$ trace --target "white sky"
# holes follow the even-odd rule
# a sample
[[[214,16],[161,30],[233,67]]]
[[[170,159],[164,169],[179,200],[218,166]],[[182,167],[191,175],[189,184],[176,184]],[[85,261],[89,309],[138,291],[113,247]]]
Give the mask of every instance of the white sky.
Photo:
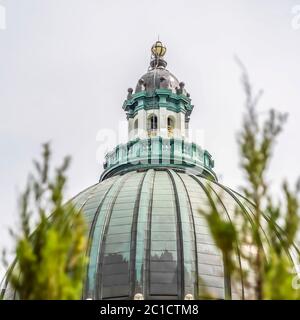
[[[104,0],[0,0],[0,4],[5,8],[6,29],[0,28],[0,200],[0,249],[12,245],[7,232],[8,226],[16,226],[17,196],[24,186],[27,174],[32,167],[32,159],[39,156],[41,143],[50,140],[55,154],[54,159],[56,165],[65,154],[72,155],[73,161],[69,176],[68,198],[97,181],[102,170],[101,156],[96,138],[98,130],[110,129],[116,132],[120,122],[126,119],[121,105],[126,97],[128,87],[135,87],[137,81],[148,67],[151,46],[158,36],[167,46],[168,69],[184,82],[195,106],[191,119],[192,128],[203,130],[204,146],[213,155],[220,181],[234,188],[242,184],[242,175],[239,169],[236,145],[236,133],[240,126],[244,99],[240,81],[240,72],[232,57],[237,54],[247,66],[255,88],[264,88],[265,94],[260,106],[262,113],[272,107],[289,113],[290,117],[284,133],[280,137],[270,171],[270,180],[274,186],[278,186],[282,178],[286,177],[292,182],[299,173],[300,62],[300,30],[292,26],[293,17],[292,10],[300,1],[282,1],[180,0],[151,1],[137,0],[118,1]]]

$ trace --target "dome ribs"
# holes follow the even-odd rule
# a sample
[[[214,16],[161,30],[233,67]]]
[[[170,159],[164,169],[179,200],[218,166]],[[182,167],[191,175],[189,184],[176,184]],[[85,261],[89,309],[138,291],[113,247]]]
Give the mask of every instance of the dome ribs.
[[[147,171],[143,173],[143,176],[139,184],[138,190],[138,194],[135,201],[132,224],[131,232],[130,255],[130,263],[129,265],[130,277],[129,281],[130,285],[130,296],[132,300],[134,296],[137,293],[141,293],[142,287],[138,285],[137,280],[137,270],[138,266],[136,265],[137,259],[137,241],[138,225],[139,213],[141,201],[141,196],[146,176],[150,174]]]
[[[102,291],[103,285],[102,286],[103,273],[103,269],[104,255],[106,243],[106,238],[112,213],[114,205],[118,196],[120,191],[124,185],[127,180],[134,174],[132,173],[127,175],[121,176],[121,179],[119,180],[119,184],[115,185],[114,192],[112,199],[109,203],[108,209],[106,211],[105,221],[103,225],[103,231],[102,236],[99,241],[102,245],[99,249],[97,268],[96,272],[95,291],[96,289],[95,295],[96,299],[103,299]]]

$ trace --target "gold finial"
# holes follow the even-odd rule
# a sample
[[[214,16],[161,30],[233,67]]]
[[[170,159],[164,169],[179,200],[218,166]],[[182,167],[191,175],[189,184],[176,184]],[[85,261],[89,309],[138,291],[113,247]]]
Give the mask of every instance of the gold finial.
[[[153,46],[152,46],[151,50],[152,54],[156,57],[160,57],[160,58],[164,56],[166,52],[166,48],[162,43],[162,42],[158,40],[158,42],[157,40]]]

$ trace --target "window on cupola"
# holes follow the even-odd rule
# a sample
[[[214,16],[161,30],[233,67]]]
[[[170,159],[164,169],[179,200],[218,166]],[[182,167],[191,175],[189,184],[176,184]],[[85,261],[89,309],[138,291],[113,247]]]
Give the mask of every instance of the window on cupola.
[[[174,119],[172,117],[168,117],[167,121],[168,127],[168,137],[173,137],[174,133]]]
[[[158,135],[157,134],[157,116],[153,114],[154,115],[151,115],[148,119],[148,125],[147,123],[148,131],[148,135],[149,137],[154,136]]]

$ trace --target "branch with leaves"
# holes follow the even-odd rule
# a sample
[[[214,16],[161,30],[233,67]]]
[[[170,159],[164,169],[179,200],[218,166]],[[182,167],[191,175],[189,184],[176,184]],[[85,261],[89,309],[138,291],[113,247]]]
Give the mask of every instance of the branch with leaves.
[[[254,94],[246,69],[238,59],[238,63],[242,69],[242,82],[246,97],[246,109],[241,130],[237,138],[240,155],[240,165],[245,177],[245,184],[241,191],[253,205],[253,211],[251,217],[247,217],[236,207],[236,214],[241,222],[241,232],[237,229],[236,225],[223,219],[220,213],[213,205],[208,212],[200,212],[206,219],[209,228],[216,245],[223,254],[224,266],[230,279],[237,273],[240,266],[233,262],[235,253],[233,249],[237,242],[241,244],[240,256],[246,261],[254,278],[250,278],[250,272],[244,271],[244,283],[248,290],[252,290],[254,299],[300,299],[300,291],[292,287],[293,279],[296,275],[292,273],[293,265],[299,263],[299,251],[295,244],[296,238],[300,223],[299,216],[300,199],[299,201],[300,182],[296,182],[296,186],[293,191],[285,181],[282,186],[283,202],[275,201],[270,189],[270,184],[267,178],[267,173],[277,139],[287,119],[287,115],[274,110],[270,110],[265,120],[261,121],[257,111],[258,103],[262,95],[262,91]]]
[[[70,158],[66,157],[61,166],[56,169],[53,178],[50,177],[49,164],[51,153],[48,143],[43,145],[42,163],[34,160],[35,172],[29,176],[27,186],[20,199],[20,231],[10,231],[16,243],[15,250],[16,257],[14,265],[10,269],[7,276],[8,285],[16,294],[16,298],[27,300],[37,299],[41,300],[52,299],[81,299],[82,289],[87,262],[85,256],[87,244],[85,222],[82,213],[76,209],[71,202],[64,204],[64,191],[67,180],[66,173],[70,163]],[[36,224],[32,227],[34,217],[38,217]]]

